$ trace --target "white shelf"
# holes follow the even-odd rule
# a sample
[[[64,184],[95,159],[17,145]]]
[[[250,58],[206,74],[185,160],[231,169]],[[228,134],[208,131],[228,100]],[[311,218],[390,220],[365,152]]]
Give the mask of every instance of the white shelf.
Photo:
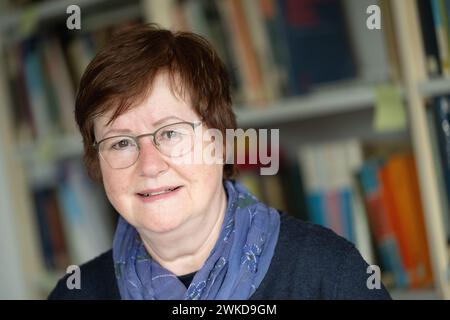
[[[236,109],[237,120],[239,126],[247,127],[252,126],[262,126],[291,121],[296,121],[315,117],[355,111],[365,109],[373,108],[376,100],[376,85],[351,85],[353,86],[343,87],[336,89],[319,90],[304,96],[287,99],[280,101],[266,107],[259,107],[243,106]],[[425,97],[430,97],[445,94],[450,94],[450,78],[440,78],[429,80],[419,86],[419,92]],[[405,95],[404,89],[402,94]]]
[[[364,109],[372,108],[375,100],[375,93],[373,87],[351,87],[343,89],[338,89],[318,91],[309,95],[285,100],[273,104],[262,110],[257,110],[246,107],[248,109],[236,111],[239,126],[260,125],[265,126],[281,122],[304,119],[312,117],[322,116]],[[83,151],[82,139],[80,134],[57,137],[34,143],[28,143],[18,147],[19,158],[26,161],[33,161],[36,157],[44,158],[48,160],[82,155]]]
[[[395,289],[397,290],[390,290],[390,294],[393,300],[438,300],[442,299],[435,290],[430,289],[410,290],[401,290]]]
[[[274,103],[262,109],[257,109],[246,106],[236,110],[238,125],[243,127],[254,126],[269,126],[278,123],[290,121],[296,121],[316,117],[325,116],[354,111],[373,108],[375,101],[375,90],[373,86],[351,86],[345,88],[320,90],[304,96],[286,99]],[[37,156],[60,158],[81,155],[83,152],[82,137],[78,134],[70,136],[64,136],[57,138],[23,145],[18,148],[19,157],[24,160],[30,161]]]
[[[74,135],[62,136],[33,143],[29,143],[21,145],[17,148],[18,154],[20,159],[27,161],[32,161],[36,158],[44,158],[47,160],[56,159],[65,157],[80,156],[83,152],[83,148],[82,139],[81,135],[78,134]]]
[[[421,84],[419,87],[419,92],[425,97],[430,97],[447,94],[450,94],[450,78],[438,78],[436,79],[431,79],[426,82]]]
[[[354,111],[364,109],[372,108],[376,99],[374,86],[352,86],[344,88],[321,90],[304,96],[283,100],[265,108],[247,107],[237,108],[236,111],[238,125],[243,127],[254,126],[262,126],[290,121],[296,121],[314,117]]]
[[[75,157],[80,157],[83,153],[83,147],[81,135],[74,135],[70,136],[61,136],[34,143],[29,143],[21,145],[17,148],[18,159],[23,162],[23,164],[27,171],[27,176],[29,184],[35,187],[51,184],[56,181],[57,167],[55,164],[56,161],[66,158]]]

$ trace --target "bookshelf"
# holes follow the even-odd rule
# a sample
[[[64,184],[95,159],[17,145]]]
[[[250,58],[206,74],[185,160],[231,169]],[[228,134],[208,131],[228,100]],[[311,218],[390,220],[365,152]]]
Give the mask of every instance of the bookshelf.
[[[394,300],[437,300],[441,299],[441,296],[436,293],[435,291],[431,290],[418,290],[414,292],[402,291],[398,291],[394,290],[390,292],[391,295]]]
[[[450,80],[449,78],[445,78],[441,77],[443,78],[427,79],[425,80],[419,84],[419,92],[421,96],[426,97],[432,97],[445,94],[448,94],[450,90]]]
[[[363,109],[372,108],[375,101],[375,94],[373,86],[349,85],[344,88],[340,87],[335,89],[319,90],[304,96],[284,100],[272,104],[268,107],[261,107],[259,111],[249,107],[242,106],[237,108],[236,113],[238,122],[242,127],[272,125],[282,123],[288,121],[296,121],[326,115],[350,112]]]
[[[16,150],[11,128],[12,116],[10,112],[12,105],[6,86],[6,79],[2,78],[5,62],[0,59],[0,104],[7,108],[0,108],[0,147],[0,175],[7,177],[0,182],[0,219],[1,244],[9,243],[13,246],[0,246],[0,254],[7,253],[13,257],[4,265],[10,276],[0,279],[6,289],[0,291],[0,298],[29,298],[40,297],[35,287],[43,285],[41,279],[48,279],[49,275],[43,269],[38,247],[38,238],[29,191],[32,185],[45,185],[53,180],[52,161],[64,158],[80,156],[83,150],[80,136],[76,134],[67,135],[48,141],[19,145]],[[423,290],[416,292],[393,291],[393,297],[409,299],[419,298],[441,298],[450,299],[450,291],[448,277],[449,258],[443,225],[444,211],[439,202],[437,175],[433,162],[424,99],[444,94],[450,94],[450,79],[445,77],[428,79],[424,65],[416,62],[425,60],[420,54],[423,50],[417,23],[418,14],[410,0],[396,0],[391,3],[400,57],[401,67],[404,72],[401,79],[403,96],[408,110],[411,141],[416,159],[421,189],[421,195],[424,206],[427,232],[435,278],[435,290]],[[248,106],[242,103],[236,106],[238,124],[243,127],[282,127],[288,124],[292,127],[297,122],[319,121],[345,114],[350,116],[362,112],[372,112],[376,101],[376,85],[384,83],[378,79],[375,83],[364,80],[347,82],[338,86],[322,87],[300,96],[277,99],[265,106]],[[165,26],[169,23],[171,6],[175,1],[142,0],[126,7],[108,12],[100,12],[85,20],[87,28],[99,28],[103,25],[141,16],[148,21],[156,21]],[[66,7],[75,1],[46,1],[33,7],[0,14],[0,33],[7,32],[22,23],[23,17],[32,10],[35,24],[64,16]],[[77,0],[76,4],[83,10],[108,4],[109,0]],[[32,164],[37,156],[45,151],[50,164],[45,167],[38,166],[31,168],[25,164]],[[154,14],[156,8],[163,9],[157,18]],[[21,255],[11,255],[11,252],[21,252]],[[7,45],[0,42],[0,48]],[[55,278],[50,277],[49,284]]]
[[[418,170],[422,197],[425,208],[425,217],[427,233],[437,290],[442,297],[450,300],[449,275],[449,260],[442,218],[444,214],[439,197],[436,169],[433,163],[429,131],[426,118],[424,98],[419,91],[419,86],[426,78],[426,70],[421,41],[419,25],[415,22],[419,21],[417,7],[409,5],[409,0],[392,1],[395,28],[398,33],[398,38],[401,64],[404,75],[404,84],[408,102],[408,109],[410,118],[412,139]]]
[[[46,21],[67,16],[66,9],[69,5],[75,4],[84,9],[88,10],[93,7],[105,5],[117,1],[105,0],[79,0],[75,1],[65,0],[60,0],[58,1],[46,1],[43,3],[33,5],[29,5],[24,9],[16,9],[11,11],[11,12],[0,14],[0,30],[10,30],[22,24],[24,19],[32,19],[33,24],[38,24]],[[136,14],[137,10],[131,10],[129,9],[122,13],[121,18],[125,15],[127,16]],[[26,16],[31,14],[31,18]]]
[[[305,96],[287,99],[272,104],[259,110],[246,106],[237,106],[236,113],[238,124],[243,127],[275,125],[281,123],[289,121],[297,121],[312,118],[373,108],[375,100],[375,94],[373,86],[365,86],[351,85],[347,87],[328,90],[320,90]],[[66,156],[73,156],[81,154],[83,150],[81,135],[67,135],[53,140],[50,147],[55,151],[54,158],[60,158]],[[29,143],[19,146],[19,155],[25,160],[31,160],[38,150],[44,148],[43,142],[36,144]]]
[[[0,221],[2,265],[1,281],[2,287],[0,294],[0,299],[34,299],[39,297],[34,286],[39,276],[44,274],[39,254],[38,239],[33,218],[30,199],[28,197],[25,172],[17,160],[12,135],[9,95],[7,92],[4,68],[5,63],[0,56],[0,96],[2,100],[0,111],[0,173],[3,178],[0,184],[1,202],[0,209]],[[2,44],[0,39],[0,48]]]

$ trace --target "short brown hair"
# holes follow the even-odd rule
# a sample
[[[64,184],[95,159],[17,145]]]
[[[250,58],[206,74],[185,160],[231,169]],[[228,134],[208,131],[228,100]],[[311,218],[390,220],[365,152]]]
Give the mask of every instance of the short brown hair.
[[[219,129],[225,138],[226,129],[236,129],[236,119],[232,107],[229,78],[224,64],[210,44],[201,36],[188,32],[174,32],[162,29],[154,24],[145,24],[127,28],[115,34],[99,52],[87,67],[81,79],[76,98],[75,117],[83,139],[84,149],[84,161],[89,175],[95,180],[102,181],[98,155],[93,145],[95,139],[94,132],[94,118],[115,109],[109,123],[147,97],[155,76],[161,71],[168,71],[171,89],[184,96],[187,90],[194,109],[209,128]],[[224,164],[224,178],[231,178],[235,172],[235,166],[231,164]]]

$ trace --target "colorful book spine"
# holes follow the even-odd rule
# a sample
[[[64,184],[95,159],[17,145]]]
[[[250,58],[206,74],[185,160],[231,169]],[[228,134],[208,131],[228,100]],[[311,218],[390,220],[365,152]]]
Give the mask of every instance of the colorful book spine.
[[[441,166],[444,176],[444,180],[446,188],[446,195],[449,200],[450,198],[450,130],[447,128],[450,128],[450,99],[446,97],[436,97],[432,106],[434,112],[435,122],[436,124],[437,134],[441,164]]]
[[[249,22],[246,18],[243,3],[236,0],[225,0],[217,2],[220,4],[221,12],[225,21],[227,21],[227,26],[232,35],[231,39],[236,61],[239,67],[240,74],[243,81],[243,89],[246,102],[256,106],[262,106],[266,104],[267,100],[265,96],[264,81],[262,70],[249,26]]]
[[[441,62],[443,75],[447,76],[450,75],[450,65],[449,42],[447,26],[444,23],[444,9],[442,0],[431,0],[434,21],[437,38],[440,58]]]
[[[358,143],[354,141],[342,141],[302,147],[298,155],[307,202],[308,213],[312,222],[329,228],[358,246],[356,234],[355,215],[360,213],[355,212],[356,206],[354,205],[355,197],[355,192],[352,180],[353,172],[358,166],[360,157],[356,157],[358,152],[354,153],[354,148],[359,149]],[[359,239],[363,242],[368,239]],[[358,223],[364,223],[360,219]]]
[[[35,39],[31,39],[24,45],[24,53],[25,57],[24,62],[24,69],[26,88],[28,95],[29,105],[31,106],[33,121],[35,123],[37,134],[37,139],[44,139],[52,135],[53,131],[54,123],[52,120],[48,111],[49,102],[45,86],[44,72],[42,67],[40,54],[36,47],[37,45]]]
[[[294,95],[305,93],[314,85],[351,78],[357,74],[348,38],[341,1],[337,0],[319,1],[302,1],[278,0],[277,4],[280,15],[278,22],[286,36],[288,52],[288,69],[290,93]]]
[[[436,76],[442,74],[442,69],[438,46],[437,36],[434,22],[433,17],[433,13],[432,6],[430,1],[417,0],[417,4],[420,17],[420,25],[422,33],[422,36],[427,63],[428,74],[431,76]]]
[[[380,166],[379,161],[372,160],[365,162],[358,174],[359,179],[363,189],[366,207],[371,227],[381,259],[382,267],[382,271],[393,272],[397,287],[406,289],[409,285],[409,279],[402,260],[400,248],[398,240],[394,230],[393,224],[387,212],[386,205],[386,200],[384,196],[379,174]]]
[[[450,242],[450,198],[448,195],[448,189],[445,181],[446,177],[444,173],[444,162],[441,161],[441,154],[439,136],[441,128],[440,123],[435,115],[435,103],[432,101],[426,109],[427,120],[431,143],[433,163],[436,169],[436,173],[439,187],[438,186],[439,199],[444,212],[443,219],[446,232],[447,241]]]
[[[420,196],[419,187],[414,157],[411,153],[400,153],[392,155],[381,170],[381,178],[385,203],[387,207],[386,211],[392,223],[395,234],[398,241],[404,266],[409,278],[409,287],[414,288],[423,288],[432,284],[433,279],[427,241],[423,209]]]
[[[34,208],[36,215],[37,225],[39,232],[41,248],[42,252],[43,260],[47,269],[55,269],[56,266],[54,256],[55,252],[54,251],[53,245],[49,228],[49,223],[46,206],[49,190],[45,189],[41,189],[39,190],[35,190],[33,194],[34,200]]]

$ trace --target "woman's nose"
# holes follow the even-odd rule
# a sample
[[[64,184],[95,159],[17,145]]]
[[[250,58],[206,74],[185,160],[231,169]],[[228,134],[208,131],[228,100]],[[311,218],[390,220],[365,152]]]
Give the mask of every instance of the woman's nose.
[[[141,139],[140,144],[140,152],[138,160],[138,167],[141,175],[151,177],[156,177],[167,170],[169,167],[168,163],[164,157],[154,144],[152,139],[150,137],[148,138]]]

